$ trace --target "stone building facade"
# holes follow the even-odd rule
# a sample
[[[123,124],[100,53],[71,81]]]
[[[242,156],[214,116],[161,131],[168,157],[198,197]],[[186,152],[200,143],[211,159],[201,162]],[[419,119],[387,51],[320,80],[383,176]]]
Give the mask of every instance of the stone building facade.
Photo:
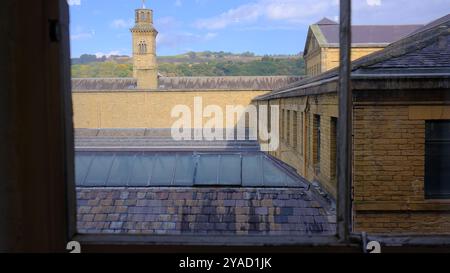
[[[450,150],[447,143],[450,137],[450,79],[450,15],[421,28],[411,35],[375,53],[353,62],[352,77],[353,107],[353,231],[365,231],[373,233],[391,233],[448,234],[450,230],[450,204],[448,200],[450,189],[447,173],[450,168]],[[338,121],[338,73],[336,69],[254,99],[257,104],[281,104],[282,145],[272,155],[294,166],[300,175],[323,186],[331,195],[336,196],[336,125]],[[438,140],[433,143],[433,133]],[[292,124],[297,119],[297,125]]]
[[[72,94],[74,114],[74,128],[94,129],[103,128],[170,128],[177,119],[171,116],[172,109],[178,105],[185,105],[194,110],[194,98],[201,98],[204,106],[216,105],[225,110],[227,105],[241,105],[245,107],[251,104],[252,99],[260,95],[266,94],[272,90],[291,84],[301,79],[303,77],[277,76],[268,77],[263,76],[259,77],[160,77],[158,89],[150,90],[143,90],[136,88],[139,84],[139,79],[76,79],[72,80],[73,90]],[[234,121],[233,126],[238,122],[239,116]],[[225,114],[223,124],[226,125]]]
[[[135,10],[135,25],[131,30],[132,35],[133,67],[133,76],[137,81],[137,89],[158,89],[158,75],[156,55],[156,38],[158,33],[153,24],[153,10],[143,8]]]
[[[307,75],[314,76],[339,66],[339,27],[338,23],[327,18],[325,18],[320,21],[310,26],[304,51],[304,56]],[[364,26],[355,24],[352,28],[352,54],[351,59],[355,60],[377,51],[381,50],[390,44],[410,34],[422,26],[420,25],[370,25]]]

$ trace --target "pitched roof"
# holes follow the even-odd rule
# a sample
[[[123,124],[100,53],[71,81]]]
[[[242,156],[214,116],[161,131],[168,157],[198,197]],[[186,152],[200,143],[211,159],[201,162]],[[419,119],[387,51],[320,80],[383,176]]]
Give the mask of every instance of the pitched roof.
[[[365,75],[369,74],[374,75],[380,74],[397,76],[402,75],[411,75],[413,74],[421,76],[430,75],[450,75],[450,16],[444,16],[444,17],[430,23],[417,32],[391,44],[381,51],[376,52],[352,62],[352,75]],[[290,96],[299,90],[307,88],[312,85],[319,85],[322,83],[333,80],[337,80],[339,72],[337,68],[310,78],[304,79],[287,87],[276,90],[268,94],[257,97],[255,100],[264,100],[288,96]]]
[[[389,44],[396,41],[421,28],[424,25],[352,25],[352,43],[357,44]],[[331,45],[338,45],[339,41],[339,24],[336,22],[327,18],[324,18],[316,23],[317,26],[324,38],[324,46]]]
[[[330,235],[335,233],[336,227],[335,213],[330,208],[315,192],[302,189],[228,188],[214,188],[210,187],[190,188],[164,188],[77,188],[77,230],[81,233],[100,233],[185,235],[213,234],[220,235],[313,235]]]
[[[319,25],[338,25],[338,22],[332,20],[328,18],[325,17],[316,23],[314,24]]]
[[[410,52],[400,56],[391,58],[360,69],[359,70],[360,73],[364,72],[365,73],[383,72],[384,73],[388,70],[392,71],[401,69],[404,70],[406,69],[412,72],[418,69],[424,70],[429,69],[436,71],[450,72],[450,36],[440,36],[437,41],[426,46],[418,50]]]
[[[300,76],[230,76],[228,77],[159,77],[159,89],[164,91],[165,90],[262,90],[271,90],[278,89],[293,83],[303,78]],[[130,78],[80,78],[72,80],[72,89],[75,91],[89,91],[114,90],[118,91],[123,90],[129,90],[136,89],[137,84],[136,79]]]
[[[435,20],[421,27],[410,34],[409,36],[425,31],[440,25],[446,22],[450,21],[450,14],[448,14]]]

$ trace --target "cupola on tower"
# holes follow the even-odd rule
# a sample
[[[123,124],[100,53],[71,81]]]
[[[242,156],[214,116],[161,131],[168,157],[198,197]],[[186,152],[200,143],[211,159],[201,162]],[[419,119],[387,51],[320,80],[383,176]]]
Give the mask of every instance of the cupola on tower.
[[[135,26],[131,29],[133,48],[133,77],[137,79],[137,88],[142,89],[158,89],[158,77],[156,55],[156,38],[158,33],[153,24],[153,10],[145,8],[144,4],[142,8],[135,11]]]

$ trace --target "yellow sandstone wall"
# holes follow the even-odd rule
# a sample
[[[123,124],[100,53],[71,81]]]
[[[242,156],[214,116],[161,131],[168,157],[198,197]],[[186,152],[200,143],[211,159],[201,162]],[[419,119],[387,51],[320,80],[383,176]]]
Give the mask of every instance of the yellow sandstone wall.
[[[109,91],[93,92],[94,91],[83,92],[73,91],[74,124],[75,128],[170,128],[173,123],[176,119],[171,117],[171,112],[173,107],[179,104],[186,105],[191,108],[193,113],[194,97],[198,96],[203,98],[203,107],[213,104],[220,106],[225,113],[226,105],[239,105],[248,106],[254,97],[267,93],[267,91],[231,91],[203,90],[201,91],[153,91],[149,92],[131,91]]]
[[[322,66],[323,68],[322,72],[326,72],[324,71],[330,70],[339,66],[339,48],[323,48],[322,51],[323,56],[322,59],[323,63]],[[351,56],[351,60],[353,61],[360,58],[383,49],[383,47],[377,47],[373,48],[365,47],[353,47],[352,49]]]
[[[280,142],[279,149],[269,153],[272,155],[285,162],[295,168],[300,175],[311,181],[319,181],[326,190],[334,196],[336,196],[336,173],[335,169],[336,159],[336,138],[333,128],[333,122],[332,118],[337,118],[338,114],[337,94],[325,94],[327,95],[270,100],[271,105],[280,105]],[[314,119],[315,115],[320,115],[320,136],[321,134],[320,162],[317,162],[317,148],[314,144],[317,137],[314,128]],[[268,102],[260,102],[261,105]]]
[[[355,106],[354,119],[354,207],[355,214],[354,225],[355,231],[365,231],[377,233],[395,232],[402,233],[450,233],[450,202],[441,200],[426,200],[424,196],[425,136],[425,120],[450,119],[450,106],[367,106]]]
[[[422,106],[406,105],[354,105],[353,179],[353,230],[375,233],[395,233],[450,234],[450,202],[446,200],[427,200],[424,196],[425,140],[425,120],[450,119],[450,106],[426,105]],[[338,116],[337,94],[322,94],[301,97],[270,100],[271,105],[280,105],[280,133],[281,137],[279,149],[269,153],[295,168],[299,174],[311,181],[317,181],[336,198],[336,131],[332,119]],[[317,136],[315,132],[315,115],[320,115],[320,136],[321,140],[320,163],[317,162]],[[263,101],[258,103],[268,105]]]
[[[306,63],[306,67],[307,75],[314,76],[332,69],[339,66],[339,48],[321,48],[320,52],[314,53],[306,57],[305,61]],[[360,58],[383,49],[383,47],[373,47],[375,48],[367,47],[353,47],[351,59],[353,61]]]

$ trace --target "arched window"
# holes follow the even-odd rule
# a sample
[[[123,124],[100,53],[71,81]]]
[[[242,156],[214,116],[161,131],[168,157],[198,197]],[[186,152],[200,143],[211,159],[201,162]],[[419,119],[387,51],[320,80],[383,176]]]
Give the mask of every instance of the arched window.
[[[139,44],[139,54],[146,54],[147,52],[147,45],[145,41],[141,41]]]

